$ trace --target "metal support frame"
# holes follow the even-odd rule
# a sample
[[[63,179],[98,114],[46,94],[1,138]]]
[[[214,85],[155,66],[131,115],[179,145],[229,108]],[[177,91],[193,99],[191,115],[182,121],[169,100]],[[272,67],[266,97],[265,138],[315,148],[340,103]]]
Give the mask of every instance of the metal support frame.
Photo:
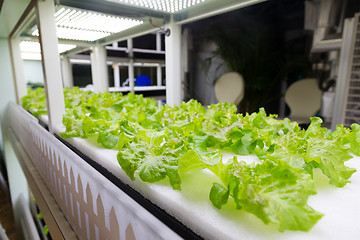
[[[92,48],[91,57],[92,82],[94,87],[94,91],[97,92],[103,92],[108,91],[109,88],[108,73],[106,61],[107,55],[106,51],[105,46],[99,45],[97,45]]]
[[[332,40],[323,40],[318,42],[312,47],[311,52],[315,53],[316,52],[324,52],[335,51],[339,51],[341,48],[342,43],[342,39],[334,39]]]
[[[62,126],[62,118],[65,111],[63,88],[61,76],[61,66],[58,48],[58,41],[56,33],[56,29],[54,13],[55,13],[54,2],[51,0],[36,1],[36,8],[38,24],[40,45],[41,47],[42,62],[44,75],[44,82],[49,122],[49,130],[54,134],[56,128]]]
[[[352,54],[351,52],[351,48],[355,30],[355,22],[354,18],[350,19],[346,19],[345,22],[343,34],[343,38],[340,57],[339,74],[336,83],[335,101],[332,119],[331,129],[335,130],[337,124],[342,124],[344,117],[344,112],[346,101],[345,102],[346,96],[346,91],[348,88],[349,80],[349,74],[351,73],[350,69],[351,63],[350,64]]]
[[[135,87],[134,70],[134,61],[133,56],[134,58],[133,51],[133,39],[131,38],[130,37],[127,41],[128,53],[128,57],[130,58],[129,62],[128,69],[129,82],[130,92],[133,93],[135,92],[134,87]]]
[[[23,66],[23,62],[21,57],[20,44],[20,40],[17,38],[12,38],[14,39],[9,39],[9,43],[11,56],[13,73],[14,77],[14,81],[16,96],[17,103],[20,104],[20,102],[21,98],[27,95],[27,89],[25,79]]]
[[[181,102],[181,42],[181,25],[177,25],[172,19],[167,26],[170,30],[170,35],[165,38],[165,48],[166,52],[165,56],[166,66],[166,101],[168,105],[172,106],[179,105]]]
[[[61,59],[62,67],[62,71],[63,83],[64,87],[67,87],[72,88],[73,86],[73,80],[72,65],[68,56],[62,56]]]
[[[341,20],[344,19],[344,13],[346,6],[346,1],[342,2],[342,0],[322,0],[319,4],[319,17],[317,26],[318,26],[315,30],[313,40],[312,52],[323,52],[336,51],[341,49],[342,43],[342,39],[326,39],[329,31],[329,28],[335,25],[335,18],[336,20],[335,14],[338,7],[341,7],[341,13],[340,22],[344,22]],[[337,27],[337,32],[341,32],[342,27],[342,23],[339,24],[341,25]]]
[[[331,13],[331,8],[335,1],[336,0],[322,0],[320,4],[320,8],[318,24],[318,28],[315,30],[314,35],[313,44],[314,46],[323,40],[327,33],[329,24],[329,21]]]
[[[114,67],[113,72],[114,70],[114,87],[116,88],[120,88],[120,71],[119,66],[121,65],[117,63],[112,65]]]
[[[157,86],[162,86],[162,68],[160,64],[158,64],[157,69]]]

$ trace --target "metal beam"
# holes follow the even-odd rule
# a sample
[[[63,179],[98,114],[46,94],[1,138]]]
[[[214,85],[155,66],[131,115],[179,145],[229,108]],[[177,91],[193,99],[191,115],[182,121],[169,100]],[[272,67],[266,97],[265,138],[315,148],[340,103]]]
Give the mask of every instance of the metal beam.
[[[164,21],[161,19],[152,19],[152,24],[148,23],[150,22],[145,22],[145,23],[129,29],[125,30],[121,32],[117,33],[111,35],[95,41],[98,44],[105,45],[112,44],[112,43],[117,41],[117,42],[129,39],[129,38],[133,38],[147,34],[155,32],[159,30],[155,25],[159,25],[160,26],[164,24]]]
[[[180,25],[196,21],[224,13],[232,11],[237,9],[242,8],[259,3],[264,2],[269,0],[231,0],[213,1],[212,1],[207,4],[193,8],[192,8],[185,12],[175,13],[173,17],[176,23]]]
[[[38,20],[39,37],[40,41],[44,79],[44,83],[46,96],[47,108],[49,120],[49,128],[50,132],[55,133],[57,129],[62,126],[62,118],[65,111],[63,88],[61,76],[61,66],[58,48],[58,41],[56,33],[56,28],[54,15],[55,11],[53,0],[39,0],[36,5],[36,9]]]

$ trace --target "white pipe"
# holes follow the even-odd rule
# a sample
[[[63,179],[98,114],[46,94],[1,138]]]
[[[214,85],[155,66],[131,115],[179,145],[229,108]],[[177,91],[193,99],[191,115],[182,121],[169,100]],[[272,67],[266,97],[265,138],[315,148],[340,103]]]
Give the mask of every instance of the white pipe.
[[[62,67],[62,71],[63,83],[64,87],[67,87],[72,88],[73,86],[73,79],[72,66],[70,60],[71,59],[67,56],[62,56],[61,59]]]
[[[115,64],[113,65],[114,67],[114,87],[116,88],[120,88],[120,73],[119,64]]]
[[[135,87],[134,70],[133,50],[133,42],[132,38],[131,38],[127,40],[128,52],[129,57],[130,59],[128,68],[129,74],[129,82],[130,92],[134,93],[135,92],[134,87]]]
[[[107,56],[105,46],[100,45],[96,45],[92,50],[91,57],[91,61],[92,79],[94,87],[94,91],[97,92],[103,92],[108,91],[109,87],[108,78],[108,73],[106,60]]]
[[[162,65],[158,64],[157,69],[157,86],[162,86],[162,71],[161,66]]]
[[[162,34],[158,33],[156,35],[156,50],[157,52],[161,52],[161,35]]]

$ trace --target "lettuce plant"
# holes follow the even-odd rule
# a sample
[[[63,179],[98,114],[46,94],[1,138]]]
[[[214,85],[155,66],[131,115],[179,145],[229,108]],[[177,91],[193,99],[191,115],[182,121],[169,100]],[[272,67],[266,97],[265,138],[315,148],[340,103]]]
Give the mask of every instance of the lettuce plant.
[[[340,125],[333,132],[321,127],[322,119],[315,117],[311,118],[311,125],[305,130],[300,128],[296,122],[292,122],[288,119],[278,120],[275,115],[267,115],[263,108],[252,114],[237,114],[237,109],[235,105],[227,103],[214,104],[205,108],[199,102],[192,100],[173,107],[167,105],[157,106],[156,101],[130,93],[124,96],[120,93],[99,93],[85,92],[75,89],[64,89],[66,112],[62,119],[67,131],[60,134],[64,138],[76,137],[87,138],[94,135],[101,147],[118,150],[117,159],[122,169],[132,181],[138,178],[145,182],[152,183],[167,179],[174,190],[181,190],[183,176],[194,169],[209,169],[219,180],[214,183],[209,194],[209,198],[213,205],[219,209],[230,201],[234,201],[237,209],[254,214],[266,224],[270,223],[277,224],[280,231],[289,230],[309,231],[323,215],[307,205],[308,196],[316,194],[312,173],[314,168],[319,168],[333,186],[342,187],[347,184],[355,169],[347,167],[344,163],[355,155],[360,156],[360,126],[354,123],[349,130]],[[36,116],[46,113],[44,91],[38,89],[22,99],[22,105]],[[259,163],[248,164],[236,156],[255,155],[260,159]],[[235,156],[229,161],[223,161],[222,151],[232,152]]]

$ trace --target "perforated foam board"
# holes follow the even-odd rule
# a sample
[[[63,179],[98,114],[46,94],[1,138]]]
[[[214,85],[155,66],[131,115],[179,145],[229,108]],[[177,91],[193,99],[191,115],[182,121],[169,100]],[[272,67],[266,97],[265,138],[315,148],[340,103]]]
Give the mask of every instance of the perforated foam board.
[[[249,240],[256,239],[277,240],[282,239],[287,240],[291,239],[296,240],[305,239],[309,240],[330,239],[360,239],[360,157],[355,157],[346,162],[347,166],[357,169],[346,186],[340,189],[328,184],[328,180],[317,168],[313,173],[318,194],[309,197],[308,204],[316,210],[325,214],[309,232],[291,231],[279,232],[276,225],[266,225],[254,215],[242,211],[236,210],[234,204],[227,204],[221,210],[214,208],[208,197],[212,184],[219,181],[212,173],[206,170],[196,170],[186,174],[183,179],[181,191],[173,190],[166,180],[159,183],[145,183],[140,180],[131,181],[122,170],[116,158],[117,151],[105,149],[96,144],[96,140],[92,139],[71,138],[66,141],[108,170],[124,182],[139,192],[145,197],[174,217],[205,239],[245,239]],[[257,161],[257,156],[238,156],[238,159],[248,162]],[[224,159],[228,159],[234,155],[224,153]],[[58,132],[63,131],[63,128],[57,128]],[[43,120],[47,121],[46,116]]]

